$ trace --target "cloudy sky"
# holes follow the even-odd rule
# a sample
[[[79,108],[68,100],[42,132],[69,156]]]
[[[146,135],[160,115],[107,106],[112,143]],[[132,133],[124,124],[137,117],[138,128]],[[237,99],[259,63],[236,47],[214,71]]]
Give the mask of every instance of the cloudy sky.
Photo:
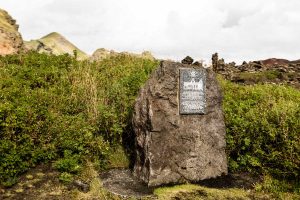
[[[27,0],[1,0],[0,7],[8,11],[17,21],[20,26],[20,31],[26,41],[27,40],[39,38],[51,32],[59,32],[82,50],[90,54],[98,48],[113,49],[117,51],[124,51],[139,52],[149,49],[157,58],[168,58],[179,60],[186,55],[190,55],[198,60],[203,59],[210,61],[211,54],[216,52],[227,61],[257,60],[272,57],[292,59],[300,59],[300,0],[294,0],[160,0]]]

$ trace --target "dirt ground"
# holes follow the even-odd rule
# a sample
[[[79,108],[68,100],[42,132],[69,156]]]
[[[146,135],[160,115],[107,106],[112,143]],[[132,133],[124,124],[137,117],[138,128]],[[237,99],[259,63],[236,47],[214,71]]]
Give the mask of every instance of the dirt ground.
[[[56,200],[65,199],[71,199],[75,198],[74,194],[79,193],[83,194],[84,193],[71,184],[66,185],[59,181],[59,173],[51,167],[51,163],[47,164],[43,164],[31,169],[20,177],[17,184],[9,188],[0,187],[0,199],[11,200],[37,200],[58,199]],[[128,178],[129,171],[125,169],[123,170],[114,170],[102,173],[101,178],[103,181],[104,187],[107,183],[110,188],[104,188],[115,192],[115,188],[120,189],[116,193],[121,196],[128,196],[128,194],[135,194],[132,196],[149,196],[149,189],[145,190],[145,195],[142,191],[144,187],[141,186],[137,187],[137,183],[132,183],[134,179]],[[247,174],[236,174],[234,175],[230,175],[211,180],[201,182],[200,184],[207,187],[222,188],[230,188],[234,187],[241,188],[251,188],[255,182],[259,179],[251,177]],[[125,180],[122,181],[122,176]],[[102,186],[101,185],[99,189],[100,191]],[[104,176],[108,174],[111,176]],[[125,193],[123,195],[122,189]]]
[[[43,164],[31,169],[20,177],[17,184],[9,188],[5,188],[0,186],[0,199],[4,199],[11,200],[9,199],[18,200],[33,200],[46,199],[44,200],[51,199],[65,199],[65,195],[68,195],[69,191],[68,187],[59,182],[58,175],[60,173],[52,169],[51,164]]]
[[[187,185],[182,185],[157,188],[165,192],[161,195],[155,195],[155,188],[147,188],[134,178],[128,169],[113,169],[106,171],[100,173],[92,167],[87,166],[83,172],[81,177],[74,178],[79,180],[85,176],[89,182],[86,182],[88,186],[88,190],[84,191],[78,185],[74,185],[74,181],[69,184],[64,184],[59,181],[59,173],[51,167],[51,163],[43,164],[31,169],[20,177],[17,184],[9,188],[0,187],[0,199],[7,200],[71,200],[75,199],[90,200],[97,200],[146,199],[176,199],[180,200],[193,199],[206,199],[210,195],[211,199],[221,199],[218,197],[222,196],[222,199],[262,199],[267,200],[274,199],[271,194],[256,194],[253,188],[256,183],[261,181],[261,177],[254,177],[247,173],[235,174],[231,174],[214,179],[202,181],[191,186]],[[294,199],[299,196],[293,195],[288,198],[283,199]],[[196,189],[189,190],[183,189],[186,187],[191,187]]]

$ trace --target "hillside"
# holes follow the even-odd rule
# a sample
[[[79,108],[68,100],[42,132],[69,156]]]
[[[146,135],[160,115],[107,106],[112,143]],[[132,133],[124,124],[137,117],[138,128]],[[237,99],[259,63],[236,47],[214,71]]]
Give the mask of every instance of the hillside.
[[[100,48],[95,51],[90,58],[90,60],[95,61],[100,61],[104,59],[108,58],[112,56],[122,55],[126,55],[133,56],[133,57],[146,59],[155,60],[155,58],[153,56],[150,51],[145,51],[140,54],[127,52],[117,52],[112,50],[108,50],[104,48]]]
[[[87,59],[88,55],[82,51],[64,37],[58,33],[54,32],[36,40],[26,41],[25,44],[26,49],[30,50],[34,50],[40,53],[48,53],[56,55],[59,55],[67,53],[68,54],[73,55],[75,49],[77,52],[77,56],[79,60]]]
[[[300,64],[300,60],[295,60],[291,61],[286,59],[271,58],[267,59],[258,61],[253,61],[255,62],[259,62],[262,64],[260,65],[267,66],[276,66],[280,65],[283,66],[287,66],[293,64]]]
[[[51,53],[55,55],[60,55],[66,53],[72,55],[75,53],[72,51],[76,50],[78,59],[81,60],[88,58],[88,55],[79,49],[73,44],[64,37],[58,33],[54,32],[47,35],[39,39],[35,40],[27,41],[23,41],[21,34],[18,31],[19,26],[16,24],[16,20],[9,15],[7,11],[0,9],[0,55],[5,55],[18,53],[25,49],[30,50],[35,50],[40,53],[44,52],[47,53]]]
[[[300,60],[289,61],[285,59],[271,58],[263,60],[253,61],[248,62],[248,63],[244,61],[241,65],[237,65],[233,62],[229,63],[226,63],[223,58],[219,59],[217,53],[213,55],[213,67],[216,72],[222,75],[227,79],[234,82],[245,85],[261,83],[269,83],[283,85],[281,84],[286,84],[296,88],[300,89]]]
[[[4,10],[0,9],[0,55],[4,55],[11,54],[19,52],[22,48],[23,46],[23,42],[21,34],[18,31],[19,26],[16,24],[16,20],[15,20]]]

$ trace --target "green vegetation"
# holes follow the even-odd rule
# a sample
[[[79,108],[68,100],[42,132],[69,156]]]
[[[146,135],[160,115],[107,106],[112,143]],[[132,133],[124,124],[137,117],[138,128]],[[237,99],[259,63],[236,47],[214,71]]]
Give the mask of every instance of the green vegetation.
[[[109,152],[108,161],[108,167],[111,168],[128,168],[130,164],[129,158],[124,149],[122,146],[117,146],[113,148],[111,152]]]
[[[58,159],[54,164],[54,167],[59,171],[63,172],[76,173],[80,171],[81,165],[80,161],[80,157],[78,154],[72,155],[72,151],[68,150],[66,150],[65,149],[63,158]]]
[[[73,180],[73,175],[67,172],[64,172],[60,174],[59,179],[60,181],[66,184],[71,183]]]
[[[275,197],[278,199],[284,199],[282,200],[289,199],[300,199],[300,193],[299,188],[300,190],[299,182],[294,184],[287,180],[278,180],[268,175],[265,175],[262,182],[260,183],[256,183],[255,186],[255,191],[259,192],[270,193]]]
[[[290,200],[299,199],[299,195],[291,193],[287,193],[281,192],[282,193],[275,192],[275,193],[264,190],[248,190],[235,188],[231,189],[221,189],[209,188],[197,185],[189,184],[181,185],[167,187],[163,187],[155,189],[154,193],[158,198],[160,200],[182,199],[187,200],[229,200],[227,199],[234,200],[254,200],[252,199],[259,200],[271,200],[275,199]],[[265,185],[267,184],[262,184]]]
[[[72,174],[77,174],[84,159],[89,159],[103,167],[107,166],[108,155],[114,143],[119,145],[123,131],[127,125],[135,97],[140,87],[145,81],[157,63],[153,61],[123,55],[117,56],[99,63],[79,62],[67,55],[55,56],[31,52],[27,54],[0,57],[0,92],[0,176],[1,184],[9,186],[15,183],[17,176],[39,163],[55,160],[54,167],[60,171]],[[61,179],[66,179],[65,174]]]
[[[237,74],[237,77],[248,82],[257,83],[262,83],[268,81],[274,81],[276,79],[281,77],[281,73],[277,71],[269,70],[271,71],[256,72],[250,73],[252,72],[242,72]]]
[[[300,75],[296,72],[280,72],[277,70],[266,70],[268,71],[256,72],[244,72],[236,73],[233,79],[238,81],[242,81],[246,83],[256,83],[275,82],[281,82],[285,81],[296,80],[296,78]]]
[[[0,57],[0,167],[0,175],[1,185],[10,186],[17,182],[18,176],[30,168],[40,163],[51,161],[54,168],[61,172],[59,179],[65,183],[71,182],[75,176],[92,177],[94,181],[92,185],[92,195],[97,195],[99,181],[95,179],[97,173],[93,170],[86,170],[88,164],[88,168],[127,167],[130,163],[122,147],[122,137],[128,128],[135,98],[140,87],[144,84],[152,70],[158,65],[158,61],[121,54],[107,58],[100,62],[77,61],[74,57],[66,55],[57,56],[30,52],[26,54]],[[232,193],[240,199],[247,199],[264,192],[272,193],[273,197],[284,198],[285,192],[289,192],[293,196],[299,194],[300,148],[300,103],[300,91],[287,86],[267,85],[242,86],[219,78],[224,91],[224,108],[227,131],[227,153],[229,157],[229,168],[231,172],[247,171],[253,174],[264,175],[264,182],[255,185],[256,194],[249,193],[243,190],[222,190],[218,191],[197,186],[183,186],[187,192],[191,189],[193,195],[197,194],[200,199],[206,195],[218,199],[220,195],[229,198]],[[165,192],[170,194],[169,188],[155,190],[156,194],[162,198]],[[182,189],[174,187],[178,192]]]
[[[159,200],[183,199],[192,200],[225,200],[229,199],[236,200],[265,199],[271,199],[271,197],[272,196],[261,193],[256,193],[248,192],[242,189],[216,189],[199,186],[197,185],[188,184],[184,185],[180,185],[176,186],[159,188],[154,191],[154,192],[158,197]]]
[[[225,114],[227,137],[227,151],[229,158],[229,169],[234,172],[237,171],[248,171],[255,174],[269,174],[280,180],[289,180],[294,187],[284,187],[289,191],[299,192],[300,153],[300,103],[300,91],[288,86],[268,85],[261,85],[243,86],[220,79],[224,92],[224,100],[223,105]]]

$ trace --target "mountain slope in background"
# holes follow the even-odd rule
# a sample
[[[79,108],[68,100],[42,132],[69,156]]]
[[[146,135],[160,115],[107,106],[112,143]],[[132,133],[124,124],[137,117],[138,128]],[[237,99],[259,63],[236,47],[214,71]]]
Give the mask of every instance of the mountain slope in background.
[[[156,60],[155,59],[151,53],[150,51],[145,51],[140,54],[125,52],[116,52],[112,50],[108,50],[104,48],[100,48],[95,51],[90,58],[90,60],[95,61],[100,61],[104,59],[111,57],[109,56],[114,56],[122,54],[125,55],[129,55],[134,57],[147,59],[154,60]]]
[[[258,61],[261,62],[262,65],[269,66],[275,66],[280,65],[285,66],[291,64],[296,64],[300,63],[300,60],[296,60],[292,61],[286,59],[270,58],[269,59]]]
[[[18,31],[19,26],[16,24],[16,20],[15,20],[4,10],[0,9],[0,55],[4,55],[17,53],[21,51],[23,48],[23,42],[21,34]]]
[[[65,54],[66,53],[72,55],[74,54],[74,50],[78,51],[77,52],[77,57],[79,60],[83,60],[88,58],[88,55],[82,51],[64,37],[58,33],[54,32],[51,33],[45,36],[40,39],[28,41],[24,41],[26,50],[34,50],[40,53],[49,53],[57,55]]]

